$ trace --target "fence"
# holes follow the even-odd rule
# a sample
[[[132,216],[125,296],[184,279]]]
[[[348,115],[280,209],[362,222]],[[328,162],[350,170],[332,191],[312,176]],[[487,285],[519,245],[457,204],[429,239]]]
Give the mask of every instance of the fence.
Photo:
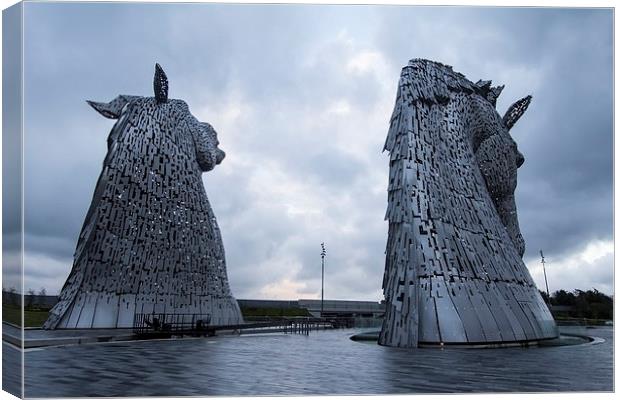
[[[208,333],[212,330],[208,327],[212,316],[208,314],[165,314],[161,313],[145,314],[138,313],[134,315],[133,330],[135,334],[140,335],[151,333],[181,334],[190,333],[195,334]]]
[[[234,331],[240,334],[278,332],[308,335],[310,331],[325,329],[341,329],[354,327],[355,322],[354,318],[324,318],[302,317],[280,318],[257,318],[240,325],[210,325],[210,314],[160,314],[134,314],[133,330],[136,335],[146,337],[180,335],[211,335],[218,331]]]

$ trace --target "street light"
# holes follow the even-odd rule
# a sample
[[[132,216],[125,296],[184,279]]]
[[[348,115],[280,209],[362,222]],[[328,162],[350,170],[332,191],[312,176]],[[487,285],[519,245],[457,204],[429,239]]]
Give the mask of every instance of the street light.
[[[545,281],[546,286],[546,290],[548,298],[549,304],[550,302],[550,295],[547,280],[547,278],[545,266],[545,260],[542,249],[541,251],[540,249],[541,261],[541,262],[543,266],[543,270]]]
[[[324,243],[321,243],[321,247],[322,249],[321,253],[322,265],[322,277],[321,298],[321,310],[320,317],[323,317],[324,303],[324,262],[326,254],[326,251]]]

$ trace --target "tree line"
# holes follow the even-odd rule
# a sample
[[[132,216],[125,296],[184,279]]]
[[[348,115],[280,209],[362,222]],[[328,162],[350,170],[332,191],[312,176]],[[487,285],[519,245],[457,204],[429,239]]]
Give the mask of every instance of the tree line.
[[[540,291],[541,295],[547,304],[554,306],[566,306],[571,307],[570,310],[553,312],[559,316],[565,316],[577,318],[600,319],[613,320],[613,297],[607,295],[595,289],[584,291],[579,289],[575,289],[570,292],[563,289],[553,292],[549,298],[546,292]],[[35,305],[37,296],[46,296],[48,291],[42,287],[37,293],[33,289],[29,289],[26,294],[26,308]],[[17,294],[14,286],[7,289],[3,288],[3,291],[12,294]],[[11,295],[11,300],[15,297]]]
[[[555,306],[567,306],[572,308],[567,311],[558,313],[564,313],[568,316],[577,318],[600,319],[613,320],[613,297],[607,295],[595,289],[585,291],[576,289],[571,292],[564,290],[559,290],[552,293],[550,297],[544,292],[540,292],[546,303]]]

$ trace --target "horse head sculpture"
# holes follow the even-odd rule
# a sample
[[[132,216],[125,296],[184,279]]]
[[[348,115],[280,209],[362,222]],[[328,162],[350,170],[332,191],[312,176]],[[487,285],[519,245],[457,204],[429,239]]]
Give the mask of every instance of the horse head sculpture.
[[[210,171],[224,159],[225,153],[220,150],[216,132],[208,123],[197,121],[184,101],[168,98],[168,80],[162,68],[157,63],[154,78],[154,97],[120,95],[108,103],[87,102],[104,117],[116,120],[107,140],[108,149],[94,195],[78,240],[72,270],[44,327],[57,328],[131,327],[137,318],[157,314],[177,319],[188,317],[216,324],[236,324],[242,321],[240,310],[230,291],[226,270],[224,250],[218,226],[200,177],[204,171]]]
[[[411,347],[431,343],[484,343],[517,342],[557,337],[557,330],[552,317],[521,258],[525,247],[518,223],[514,193],[517,183],[517,169],[525,162],[509,132],[530,104],[531,95],[514,103],[502,118],[494,107],[504,86],[492,87],[490,81],[471,82],[447,65],[415,58],[402,71],[395,105],[385,146],[390,155],[387,219],[389,227],[383,288],[386,301],[386,313],[379,342],[388,346]]]

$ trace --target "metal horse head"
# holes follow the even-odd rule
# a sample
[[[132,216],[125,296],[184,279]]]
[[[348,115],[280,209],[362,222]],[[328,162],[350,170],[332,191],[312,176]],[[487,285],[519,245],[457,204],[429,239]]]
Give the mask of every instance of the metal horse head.
[[[223,325],[240,324],[242,316],[228,284],[223,243],[214,213],[210,205],[202,179],[202,172],[211,170],[224,159],[225,153],[218,148],[217,134],[209,124],[196,120],[184,101],[168,98],[168,79],[160,66],[156,65],[153,83],[154,97],[120,95],[108,103],[87,101],[100,114],[115,121],[107,141],[107,154],[76,247],[73,266],[56,304],[44,326],[48,329],[63,328],[108,328],[131,327],[145,315],[155,313],[173,315],[208,315],[210,323]]]
[[[86,101],[90,105],[102,115],[107,118],[119,120],[115,126],[122,125],[123,116],[129,116],[133,119],[142,120],[153,119],[149,127],[160,132],[167,129],[167,134],[176,135],[181,143],[189,143],[193,150],[194,158],[202,171],[209,171],[222,162],[225,156],[225,152],[218,148],[219,143],[216,132],[210,124],[198,121],[191,113],[186,103],[182,100],[168,99],[168,79],[160,65],[156,63],[154,78],[154,97],[147,97],[120,95],[108,103]],[[120,136],[113,137],[109,139],[115,139]]]
[[[523,261],[524,243],[518,224],[514,194],[517,183],[517,169],[525,162],[509,132],[531,101],[530,95],[517,101],[502,118],[496,110],[496,101],[504,86],[492,87],[490,81],[472,82],[449,66],[428,60],[414,59],[402,70],[395,104],[385,145],[390,155],[387,218],[389,222],[383,285],[386,305],[386,312],[379,340],[380,344],[401,347],[417,347],[419,343],[445,344],[514,342],[557,337],[556,326]]]

